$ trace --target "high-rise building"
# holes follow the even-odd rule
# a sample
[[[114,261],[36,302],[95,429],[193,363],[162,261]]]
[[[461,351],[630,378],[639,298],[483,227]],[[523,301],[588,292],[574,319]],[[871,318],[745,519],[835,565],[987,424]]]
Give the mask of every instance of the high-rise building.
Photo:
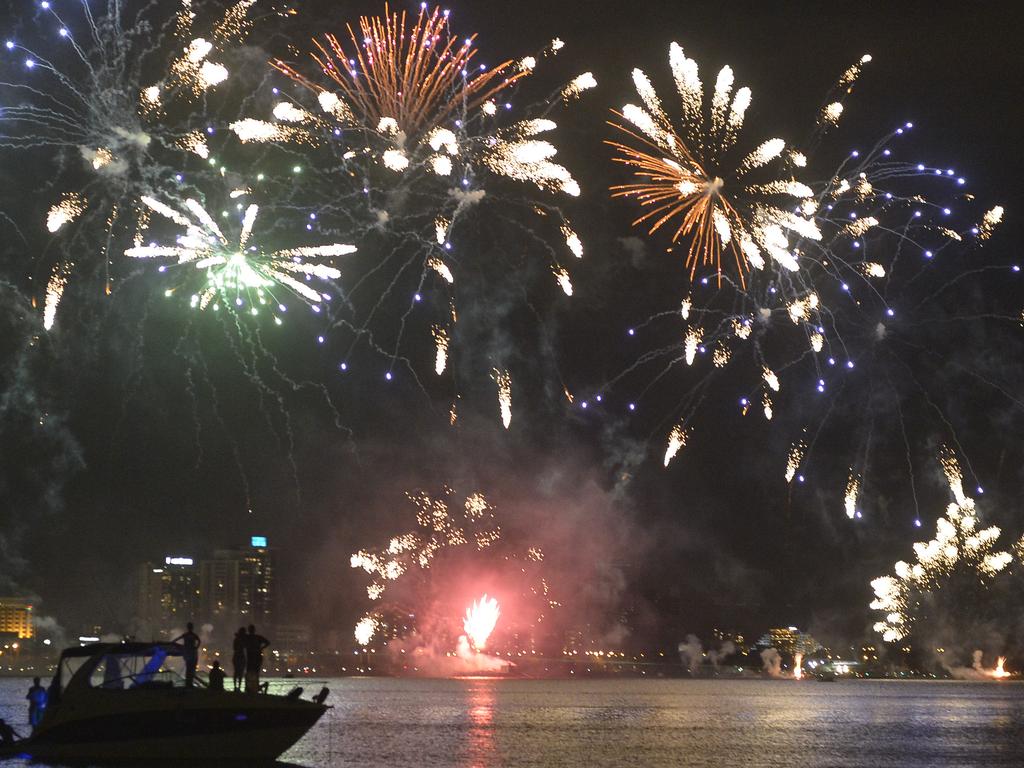
[[[34,636],[33,615],[33,606],[27,599],[14,597],[0,597],[0,634],[16,635],[20,639],[29,639]]]
[[[138,574],[138,618],[141,624],[140,630],[145,635],[156,637],[184,629],[186,623],[195,619],[199,605],[199,580],[195,560],[190,557],[166,556],[163,564],[145,563],[140,567]]]
[[[200,615],[203,622],[211,624],[222,633],[231,631],[235,627],[253,623],[265,629],[273,625],[276,616],[274,608],[275,590],[273,554],[264,536],[251,536],[248,548],[236,550],[216,550],[212,557],[200,562]]]
[[[262,631],[272,628],[275,618],[275,579],[273,555],[265,536],[252,536],[246,548],[215,550],[212,557],[197,561],[190,557],[166,557],[163,564],[145,563],[139,569],[138,615],[141,632],[155,637],[184,627],[187,621],[193,621],[197,628],[204,624],[212,624],[217,638],[230,637],[238,627],[252,623],[258,625]]]
[[[209,623],[223,632],[228,632],[240,619],[238,596],[239,592],[239,560],[233,551],[217,551],[212,558],[200,562],[200,615],[203,623]]]
[[[268,546],[266,536],[251,536],[249,548],[241,552],[241,561],[239,573],[239,608],[243,615],[248,617],[252,622],[264,626],[272,626],[276,615],[274,609],[274,572],[272,551]]]

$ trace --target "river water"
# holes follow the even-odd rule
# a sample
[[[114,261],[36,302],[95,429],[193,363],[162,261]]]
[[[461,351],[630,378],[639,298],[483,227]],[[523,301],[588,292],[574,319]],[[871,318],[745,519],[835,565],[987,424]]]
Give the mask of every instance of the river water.
[[[980,766],[1024,766],[1024,684],[886,681],[841,681],[831,684],[774,680],[524,680],[490,679],[438,680],[378,678],[349,678],[330,681],[332,709],[304,739],[281,758],[291,766],[438,767],[490,768],[500,766],[559,768],[707,766],[766,768],[928,768]],[[0,712],[21,731],[24,720],[25,681],[4,680],[0,682]]]

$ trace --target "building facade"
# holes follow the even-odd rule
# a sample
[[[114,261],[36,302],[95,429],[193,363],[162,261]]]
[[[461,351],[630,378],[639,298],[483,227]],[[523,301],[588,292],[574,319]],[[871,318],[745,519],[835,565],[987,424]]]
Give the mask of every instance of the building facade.
[[[31,639],[34,635],[33,612],[33,605],[28,599],[13,597],[0,597],[0,634],[15,636],[19,639]]]

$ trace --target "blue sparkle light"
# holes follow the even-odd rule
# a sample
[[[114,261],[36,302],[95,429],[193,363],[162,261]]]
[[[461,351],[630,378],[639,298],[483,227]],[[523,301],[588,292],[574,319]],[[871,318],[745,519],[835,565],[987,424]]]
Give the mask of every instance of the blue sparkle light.
[[[627,408],[631,411],[635,411],[636,407],[635,403],[629,403]]]
[[[854,367],[854,363],[852,360],[848,360],[846,364],[847,368],[849,369],[853,369]]]
[[[343,372],[347,371],[348,370],[348,366],[346,362],[342,362],[339,366],[339,370]]]
[[[385,378],[387,381],[391,381],[393,377],[391,372],[389,371],[385,373]]]
[[[582,401],[581,404],[581,408],[583,409],[587,409],[588,407],[588,402],[586,401]]]
[[[628,335],[630,336],[634,336],[635,334],[635,329],[631,328],[629,328],[627,332]]]
[[[420,293],[416,293],[415,295],[414,293],[414,301],[419,302],[421,301],[422,297]]]
[[[323,344],[325,341],[325,337],[322,335],[318,335],[317,340],[319,344]]]

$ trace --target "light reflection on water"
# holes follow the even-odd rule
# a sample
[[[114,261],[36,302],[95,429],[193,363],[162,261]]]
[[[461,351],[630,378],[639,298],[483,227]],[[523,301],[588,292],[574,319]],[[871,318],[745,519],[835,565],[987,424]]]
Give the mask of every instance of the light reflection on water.
[[[1024,765],[1024,685],[1013,683],[842,681],[834,683],[744,680],[523,680],[489,679],[437,680],[349,678],[330,682],[332,711],[282,760],[296,766],[495,768],[499,766],[534,766],[548,768],[594,768],[600,766],[750,766],[756,768],[926,768]],[[25,681],[4,680],[0,682],[0,713],[20,727],[24,720]]]

